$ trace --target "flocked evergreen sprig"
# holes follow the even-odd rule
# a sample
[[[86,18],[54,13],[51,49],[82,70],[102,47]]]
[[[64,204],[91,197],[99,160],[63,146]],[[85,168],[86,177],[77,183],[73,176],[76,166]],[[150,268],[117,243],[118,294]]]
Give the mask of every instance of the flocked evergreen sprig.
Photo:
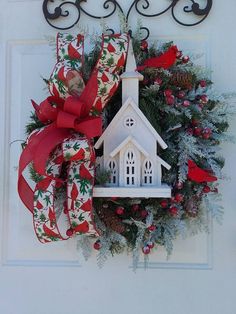
[[[155,247],[164,246],[169,256],[172,252],[173,242],[178,236],[193,233],[207,229],[207,218],[209,214],[219,221],[222,216],[222,209],[219,201],[218,180],[223,178],[222,171],[224,160],[220,153],[220,143],[230,138],[226,133],[228,126],[228,121],[232,113],[227,99],[231,96],[223,95],[217,96],[212,87],[212,83],[206,71],[193,63],[188,56],[183,56],[181,51],[178,51],[176,64],[167,70],[160,68],[147,68],[143,70],[144,80],[140,84],[140,108],[153,126],[168,145],[168,149],[157,153],[171,165],[171,169],[163,172],[163,181],[172,187],[172,197],[168,199],[158,199],[104,198],[94,199],[94,216],[96,226],[100,233],[100,237],[95,241],[85,235],[78,238],[78,246],[82,251],[86,259],[90,256],[93,249],[98,251],[98,264],[102,265],[110,255],[118,254],[126,250],[133,253],[133,266],[136,267],[141,253],[146,257]],[[154,44],[149,47],[147,42],[133,39],[135,57],[140,66],[146,59],[159,55],[168,49],[172,44],[171,42],[158,47]],[[192,180],[189,176],[188,160],[192,160],[201,170],[217,177],[218,181],[210,182],[199,182]],[[104,125],[107,126],[121,106],[121,87],[103,113]],[[85,63],[81,71],[87,81],[98,56],[100,43],[96,41],[94,49],[85,57]],[[28,134],[41,125],[34,113],[26,129]],[[109,179],[109,172],[100,172],[97,175],[96,181],[102,185]],[[31,177],[37,181],[38,177],[31,167]]]

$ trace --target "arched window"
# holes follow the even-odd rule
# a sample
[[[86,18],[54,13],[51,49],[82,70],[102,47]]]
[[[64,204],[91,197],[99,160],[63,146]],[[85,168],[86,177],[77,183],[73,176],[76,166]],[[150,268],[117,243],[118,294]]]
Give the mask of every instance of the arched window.
[[[124,175],[125,182],[125,186],[135,186],[137,179],[136,181],[137,172],[136,167],[137,161],[136,156],[133,150],[129,148],[126,152],[124,158],[124,163],[125,177]]]
[[[118,169],[116,161],[114,159],[110,159],[107,164],[107,169],[110,173],[109,185],[113,185],[114,186],[118,184]]]
[[[143,164],[142,179],[143,185],[152,185],[153,183],[153,165],[151,161],[149,160],[145,160]]]

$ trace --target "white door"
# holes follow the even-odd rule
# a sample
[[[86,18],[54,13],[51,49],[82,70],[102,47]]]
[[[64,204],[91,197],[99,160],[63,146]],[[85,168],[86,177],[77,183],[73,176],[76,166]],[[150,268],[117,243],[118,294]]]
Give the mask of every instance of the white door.
[[[40,244],[34,236],[31,215],[20,202],[16,192],[17,164],[21,149],[19,141],[24,139],[24,127],[31,111],[30,99],[37,101],[43,100],[46,94],[41,77],[47,78],[51,71],[54,61],[52,50],[48,45],[45,36],[55,36],[56,31],[46,23],[42,11],[42,0],[0,0],[0,99],[1,109],[0,138],[1,151],[0,158],[0,191],[1,209],[0,213],[1,227],[0,239],[1,251],[0,282],[0,314],[70,314],[74,313],[89,314],[149,314],[153,313],[174,314],[236,314],[235,290],[236,280],[236,214],[235,210],[236,198],[235,188],[236,184],[236,170],[235,165],[236,145],[227,144],[223,145],[223,152],[226,159],[225,173],[232,179],[221,183],[225,213],[223,226],[209,224],[211,235],[204,234],[184,240],[176,241],[174,254],[168,262],[165,258],[165,253],[161,249],[151,257],[150,270],[144,271],[142,262],[135,275],[130,268],[131,258],[124,255],[110,259],[102,270],[97,267],[95,254],[87,263],[78,255],[75,240],[47,245]],[[143,24],[149,25],[153,37],[167,40],[172,39],[186,49],[203,52],[207,63],[214,72],[212,76],[218,90],[228,92],[236,89],[236,43],[234,34],[236,25],[234,0],[213,0],[213,8],[208,18],[201,24],[195,27],[185,27],[177,24],[168,12],[158,18],[145,18]],[[81,22],[84,26],[90,25],[91,31],[99,28],[99,24],[82,13]],[[86,1],[93,14],[102,9],[95,8],[95,4],[102,6],[105,1]],[[150,1],[154,13],[157,5],[166,7],[166,0]],[[106,22],[118,30],[118,19],[111,18]],[[121,4],[127,10],[132,1],[122,0]],[[184,3],[194,3],[180,0],[181,5],[176,10],[181,14]],[[232,123],[230,131],[236,134],[236,124]],[[140,3],[144,6],[149,2],[144,0]],[[131,19],[134,25],[137,15]],[[78,32],[78,27],[74,27],[74,32]],[[205,1],[199,1],[204,6]]]
[[[138,167],[140,167],[140,153],[134,147],[130,146],[125,151],[123,157],[124,158],[123,162],[124,166],[124,186],[129,187],[136,187],[140,185],[140,175],[138,171]]]

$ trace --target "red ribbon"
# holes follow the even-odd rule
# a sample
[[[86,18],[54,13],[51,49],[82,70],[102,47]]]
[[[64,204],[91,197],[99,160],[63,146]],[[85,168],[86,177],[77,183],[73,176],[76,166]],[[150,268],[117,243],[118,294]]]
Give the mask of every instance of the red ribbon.
[[[85,88],[80,97],[69,96],[65,101],[62,99],[54,97],[49,97],[38,106],[35,102],[31,101],[34,107],[37,115],[41,122],[46,123],[50,122],[52,123],[43,129],[31,135],[28,143],[21,155],[19,165],[19,170],[18,191],[21,198],[26,207],[32,212],[33,210],[33,192],[22,175],[25,168],[32,162],[37,173],[49,177],[45,170],[47,161],[50,155],[55,148],[67,138],[70,137],[73,131],[80,132],[88,138],[93,138],[102,134],[102,121],[100,116],[90,116],[90,111],[96,98],[98,89],[97,78],[97,72],[95,71]],[[50,178],[60,182],[61,180],[50,176]]]

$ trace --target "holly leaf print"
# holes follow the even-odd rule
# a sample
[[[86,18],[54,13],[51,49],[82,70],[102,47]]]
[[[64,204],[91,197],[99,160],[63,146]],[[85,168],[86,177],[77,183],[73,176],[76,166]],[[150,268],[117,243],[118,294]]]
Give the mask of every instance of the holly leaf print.
[[[79,142],[76,142],[73,146],[73,149],[76,150],[74,151],[79,150],[80,146]]]
[[[51,205],[51,201],[49,196],[47,195],[46,195],[43,200],[46,202],[46,206]]]

